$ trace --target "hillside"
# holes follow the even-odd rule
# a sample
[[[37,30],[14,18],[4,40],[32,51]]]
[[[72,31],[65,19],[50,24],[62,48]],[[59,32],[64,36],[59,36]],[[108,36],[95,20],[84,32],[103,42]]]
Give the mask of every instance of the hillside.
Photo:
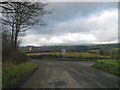
[[[82,51],[91,50],[95,50],[108,49],[115,48],[119,48],[120,45],[116,43],[114,44],[106,44],[92,45],[84,45],[70,46],[39,46],[41,47],[38,46],[33,48],[32,52],[43,52],[46,51],[44,52],[49,51],[61,51],[61,49],[64,49],[68,51]],[[24,46],[21,46],[20,49],[22,51],[28,51],[28,48]]]

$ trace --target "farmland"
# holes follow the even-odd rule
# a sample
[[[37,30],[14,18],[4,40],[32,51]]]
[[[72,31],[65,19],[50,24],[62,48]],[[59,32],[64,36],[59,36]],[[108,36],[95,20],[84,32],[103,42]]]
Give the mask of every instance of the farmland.
[[[31,52],[31,57],[34,58],[43,59],[48,58],[51,59],[49,58],[53,59],[53,58],[57,59],[55,58],[60,59],[70,59],[68,60],[72,59],[77,60],[77,59],[82,60],[82,59],[86,60],[90,59],[88,60],[93,59],[95,60],[100,59],[119,59],[118,55],[120,48],[119,49],[119,44],[102,44],[104,45],[100,44],[102,45],[88,45],[72,46],[48,46],[34,47],[32,51]],[[28,47],[21,47],[20,50],[27,54],[28,56],[30,52],[29,51],[27,48]],[[64,49],[66,50],[66,52],[63,56],[61,53],[61,50]]]
[[[51,60],[49,59],[54,60],[52,59],[61,60],[90,60],[105,59],[111,59],[111,56],[105,56],[97,54],[84,52],[67,52],[63,55],[62,56],[61,52],[43,52],[39,53],[30,53],[32,54],[28,53],[27,54],[29,57],[31,55],[32,58],[41,59],[47,59]]]

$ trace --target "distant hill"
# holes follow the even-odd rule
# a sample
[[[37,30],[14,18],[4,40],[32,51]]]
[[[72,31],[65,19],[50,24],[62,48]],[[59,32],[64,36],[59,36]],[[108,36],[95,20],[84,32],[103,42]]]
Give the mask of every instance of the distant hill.
[[[38,47],[40,46],[34,47],[32,51],[35,52],[49,51],[61,51],[61,49],[64,49],[68,51],[80,51],[93,50],[107,49],[114,48],[119,48],[120,46],[120,44],[114,43],[116,44],[105,44],[91,45],[83,45],[69,46],[42,46]],[[19,50],[24,51],[28,51],[27,47],[23,46],[19,48],[21,49]]]

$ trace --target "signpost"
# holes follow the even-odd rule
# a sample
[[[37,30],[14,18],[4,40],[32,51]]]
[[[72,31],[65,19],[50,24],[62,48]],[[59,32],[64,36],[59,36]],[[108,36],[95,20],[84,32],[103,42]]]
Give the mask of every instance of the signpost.
[[[63,59],[64,54],[65,56],[66,50],[64,49],[62,49],[61,54]]]
[[[64,55],[66,51],[65,49],[62,49],[61,54]]]
[[[30,52],[30,60],[31,58],[31,52],[34,47],[35,46],[27,46],[27,47]]]

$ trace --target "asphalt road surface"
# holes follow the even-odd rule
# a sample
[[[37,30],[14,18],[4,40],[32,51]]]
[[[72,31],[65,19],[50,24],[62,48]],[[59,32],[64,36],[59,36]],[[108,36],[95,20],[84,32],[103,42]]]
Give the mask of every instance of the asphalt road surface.
[[[95,62],[83,61],[47,61],[39,60],[35,60],[33,61],[38,62],[39,66],[39,67],[30,77],[30,78],[25,81],[21,86],[21,88],[117,88],[118,86],[118,77],[108,73],[104,72],[101,70],[96,69],[90,66]]]

